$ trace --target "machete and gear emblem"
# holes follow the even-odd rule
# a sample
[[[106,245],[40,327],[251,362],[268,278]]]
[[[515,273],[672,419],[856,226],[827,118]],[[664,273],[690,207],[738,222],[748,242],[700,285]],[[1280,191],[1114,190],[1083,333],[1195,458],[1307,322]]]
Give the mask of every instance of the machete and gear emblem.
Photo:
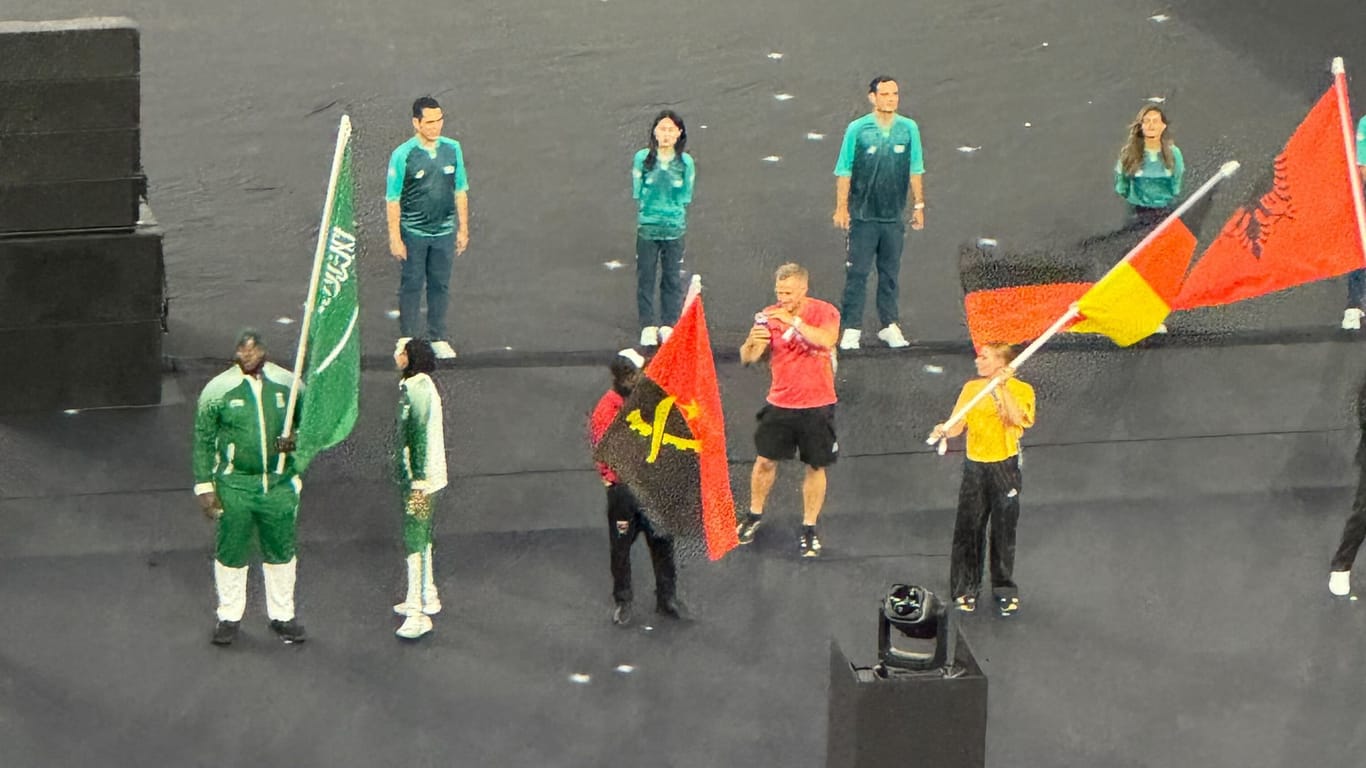
[[[640,409],[632,410],[627,416],[626,421],[631,430],[651,440],[651,449],[646,459],[646,463],[655,463],[663,445],[669,445],[680,451],[691,451],[700,453],[701,441],[677,436],[666,432],[666,423],[668,416],[676,401],[675,396],[667,396],[656,405],[652,423],[647,423],[642,417]],[[696,417],[700,409],[695,403],[679,406],[689,420]]]

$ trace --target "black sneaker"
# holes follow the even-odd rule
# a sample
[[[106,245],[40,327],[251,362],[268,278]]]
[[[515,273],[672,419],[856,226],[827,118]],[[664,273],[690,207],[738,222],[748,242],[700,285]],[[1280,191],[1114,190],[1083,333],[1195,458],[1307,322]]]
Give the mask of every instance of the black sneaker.
[[[305,642],[306,636],[304,627],[295,619],[291,619],[287,621],[271,620],[270,627],[286,644],[293,644]]]
[[[669,617],[678,620],[686,620],[691,616],[685,604],[676,597],[670,597],[668,598],[658,598],[657,603],[656,612],[661,615]]]
[[[212,644],[224,646],[229,645],[233,642],[237,634],[241,622],[233,621],[219,620],[210,639]]]
[[[747,512],[742,520],[737,526],[737,535],[739,544],[743,545],[750,543],[754,540],[756,533],[762,522],[762,515],[757,515],[752,512]]]
[[[803,526],[800,541],[800,553],[802,557],[807,558],[819,557],[821,552],[821,542],[817,534],[814,526]]]
[[[618,626],[626,626],[630,624],[632,620],[632,612],[630,603],[621,602],[617,602],[612,613],[612,623]]]

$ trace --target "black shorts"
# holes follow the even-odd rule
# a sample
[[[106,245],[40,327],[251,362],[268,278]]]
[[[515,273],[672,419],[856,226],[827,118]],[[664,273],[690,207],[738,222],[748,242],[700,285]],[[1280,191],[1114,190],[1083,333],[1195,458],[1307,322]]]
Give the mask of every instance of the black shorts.
[[[775,461],[790,459],[799,452],[800,461],[814,468],[821,468],[835,463],[838,455],[838,446],[835,429],[835,404],[812,408],[796,409],[782,408],[768,404],[755,415],[758,422],[754,440],[758,456]]]

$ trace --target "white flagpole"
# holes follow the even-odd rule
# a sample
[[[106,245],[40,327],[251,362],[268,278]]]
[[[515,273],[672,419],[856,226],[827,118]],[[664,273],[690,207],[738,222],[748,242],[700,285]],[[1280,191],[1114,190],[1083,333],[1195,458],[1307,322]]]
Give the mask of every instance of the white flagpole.
[[[1366,259],[1366,203],[1363,199],[1363,178],[1358,166],[1366,163],[1366,158],[1355,157],[1355,149],[1352,132],[1350,107],[1348,102],[1345,69],[1342,57],[1336,57],[1332,60],[1331,71],[1334,76],[1334,88],[1337,98],[1344,141],[1344,146],[1349,162],[1349,184],[1355,209],[1359,241],[1363,250],[1363,259]]]
[[[343,115],[340,121],[318,237],[311,276],[296,354],[292,384],[283,429],[282,437],[289,437],[291,433],[303,368],[305,363],[308,339],[324,257],[330,236],[330,223],[333,211],[335,194],[345,150],[349,142],[352,130],[349,116]],[[276,474],[283,473],[285,456],[281,454],[278,460]]]
[[[688,290],[686,294],[682,310],[685,312],[694,299],[701,294],[701,278],[699,274],[695,274],[691,277]]]
[[[1120,266],[1128,262],[1158,236],[1173,220],[1177,219],[1214,188],[1218,183],[1234,174],[1241,165],[1236,161],[1230,161],[1221,166],[1220,170],[1191,195],[1107,272],[1106,277]],[[1011,367],[1016,370],[1053,337],[1079,315],[1078,305],[1074,302],[1066,312],[1014,359]],[[983,389],[943,424],[946,431],[965,418],[966,414],[979,402],[990,394],[1000,383],[1000,379],[992,378]],[[947,437],[937,438],[932,433],[926,440],[927,444],[934,445],[938,443],[937,451],[943,456],[947,449]]]

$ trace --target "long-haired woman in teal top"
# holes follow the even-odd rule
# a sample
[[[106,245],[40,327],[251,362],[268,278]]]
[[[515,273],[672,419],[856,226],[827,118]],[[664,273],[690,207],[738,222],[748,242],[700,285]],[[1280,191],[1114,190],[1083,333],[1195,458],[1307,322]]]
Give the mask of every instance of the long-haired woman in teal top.
[[[1120,152],[1115,169],[1115,192],[1130,204],[1130,223],[1146,227],[1154,226],[1169,214],[1181,192],[1185,167],[1181,151],[1174,143],[1168,130],[1167,117],[1163,109],[1155,105],[1147,105],[1141,109],[1128,130],[1128,138]]]
[[[639,345],[650,347],[662,342],[667,338],[679,316],[684,297],[684,244],[687,208],[692,202],[695,173],[693,158],[686,152],[687,132],[682,117],[670,110],[663,110],[653,119],[648,139],[648,147],[637,152],[633,161],[633,197],[638,203],[636,256],[638,313],[641,330]],[[657,312],[655,301],[656,283],[659,291],[660,305]]]

